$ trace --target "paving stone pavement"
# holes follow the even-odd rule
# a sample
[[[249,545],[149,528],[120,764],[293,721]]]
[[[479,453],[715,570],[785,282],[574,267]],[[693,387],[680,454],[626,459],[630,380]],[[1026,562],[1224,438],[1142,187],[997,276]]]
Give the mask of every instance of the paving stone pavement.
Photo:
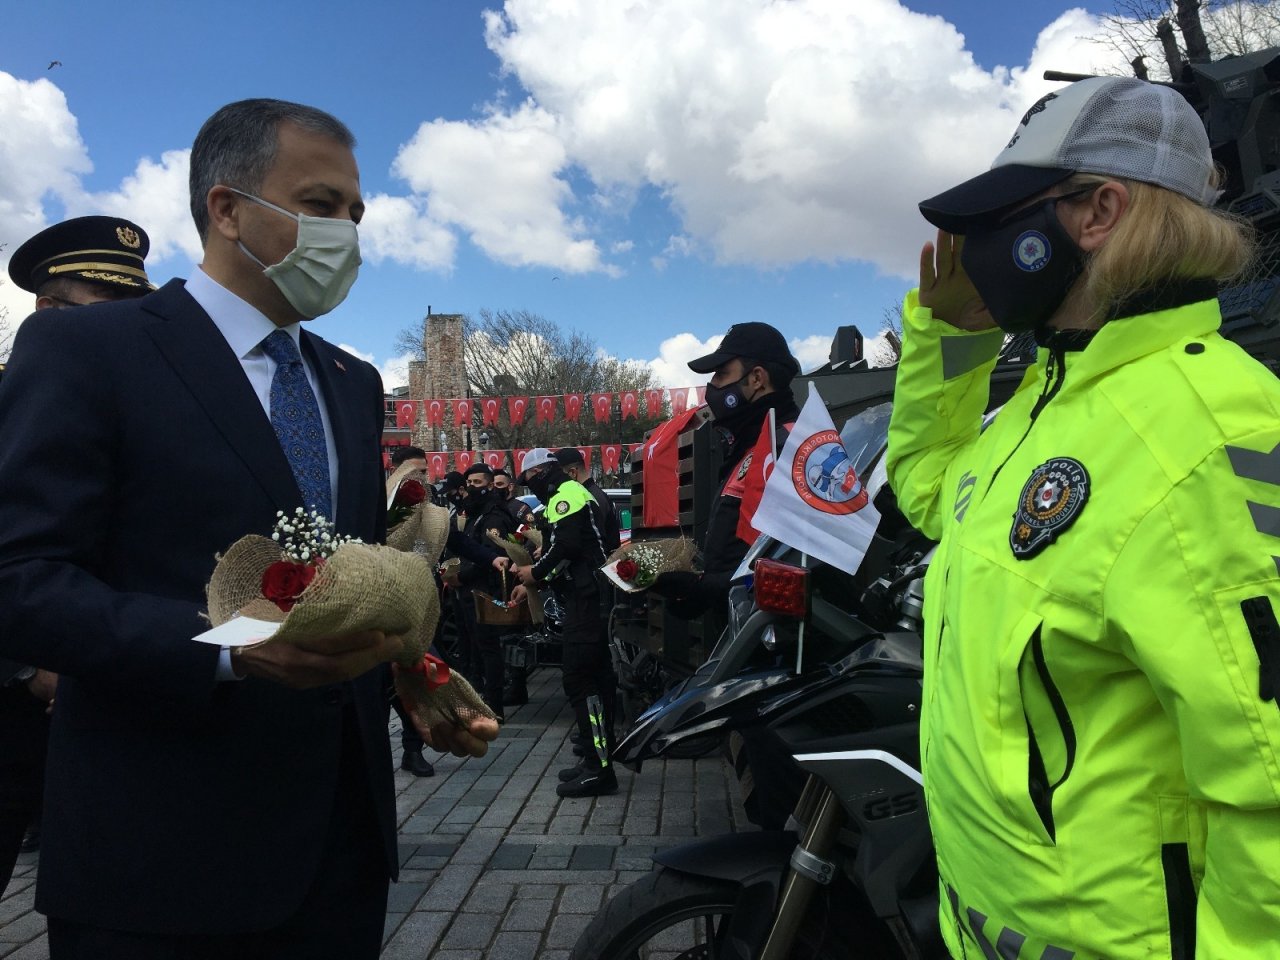
[[[417,778],[397,769],[396,779],[401,867],[399,883],[391,885],[382,960],[565,960],[581,932],[610,896],[649,871],[654,850],[693,838],[749,828],[731,768],[715,753],[705,759],[647,762],[639,775],[619,768],[619,793],[594,799],[562,799],[556,796],[557,771],[575,762],[568,739],[572,721],[556,668],[540,668],[529,679],[530,703],[508,710],[503,733],[483,760],[439,757],[434,778]],[[8,960],[48,960],[44,918],[33,910],[37,854],[23,854],[0,900],[0,956]],[[400,757],[398,723],[393,716],[391,731],[396,762]]]

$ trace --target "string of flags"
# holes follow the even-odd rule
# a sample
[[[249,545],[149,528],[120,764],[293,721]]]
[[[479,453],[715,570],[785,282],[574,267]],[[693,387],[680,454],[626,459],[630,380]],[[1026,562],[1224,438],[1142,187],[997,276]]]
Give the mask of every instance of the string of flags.
[[[393,401],[397,428],[412,427],[422,417],[427,427],[441,427],[448,423],[457,427],[471,426],[478,414],[484,426],[496,425],[504,413],[511,426],[523,425],[531,412],[537,425],[555,423],[562,409],[565,422],[580,422],[584,406],[589,407],[597,423],[610,421],[617,403],[622,420],[639,417],[642,402],[647,417],[664,417],[664,393],[670,405],[672,416],[680,416],[685,410],[701,405],[704,400],[705,386],[686,388],[665,388],[595,393],[573,393],[558,395],[428,399],[424,400],[398,399]]]
[[[507,468],[513,475],[517,472],[529,448],[518,448],[510,450],[483,450],[429,451],[425,454],[429,478],[434,481],[443,478],[450,469],[463,472],[476,463],[483,462],[492,469]],[[630,457],[643,447],[643,443],[625,444],[612,443],[595,446],[581,446],[575,447],[582,455],[587,468],[591,468],[594,456],[598,455],[600,464],[604,473],[617,473],[624,454]],[[384,454],[384,465],[390,467],[389,454]]]

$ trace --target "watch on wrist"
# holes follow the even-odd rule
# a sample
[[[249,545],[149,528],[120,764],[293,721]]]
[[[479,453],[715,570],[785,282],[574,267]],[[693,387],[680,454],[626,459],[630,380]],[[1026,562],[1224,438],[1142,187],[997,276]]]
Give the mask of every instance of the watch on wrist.
[[[37,674],[37,668],[30,666],[25,666],[20,668],[11,676],[6,685],[12,687],[24,686]]]

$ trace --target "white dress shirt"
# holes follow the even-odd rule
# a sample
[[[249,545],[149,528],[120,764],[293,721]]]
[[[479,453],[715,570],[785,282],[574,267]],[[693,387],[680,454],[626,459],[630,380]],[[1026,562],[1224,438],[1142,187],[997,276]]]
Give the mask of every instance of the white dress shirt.
[[[263,350],[262,343],[267,336],[278,329],[282,329],[292,337],[299,350],[308,382],[315,395],[325,436],[330,479],[331,502],[336,509],[338,494],[338,458],[331,425],[324,397],[311,365],[300,343],[300,322],[280,328],[256,308],[209,277],[200,267],[185,282],[185,289],[207,313],[236,356],[266,415],[270,418],[270,389],[277,364]],[[218,680],[237,679],[231,668],[229,648],[223,647],[216,675]],[[267,537],[271,530],[253,531]]]

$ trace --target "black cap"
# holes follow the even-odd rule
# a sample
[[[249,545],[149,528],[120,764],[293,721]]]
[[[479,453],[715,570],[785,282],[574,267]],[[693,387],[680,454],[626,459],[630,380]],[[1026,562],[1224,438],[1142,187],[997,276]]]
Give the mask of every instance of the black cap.
[[[743,357],[790,368],[793,374],[799,374],[799,364],[792,355],[782,334],[775,328],[763,322],[745,322],[731,326],[715,352],[688,362],[689,369],[701,374],[713,373],[719,366],[734,358]]]
[[[562,466],[567,466],[577,464],[581,464],[585,465],[585,461],[581,451],[575,447],[567,447],[557,450],[554,454],[556,461]]]
[[[68,220],[45,229],[28,240],[15,251],[9,265],[9,276],[17,287],[34,294],[48,280],[64,277],[106,284],[140,296],[155,289],[145,273],[144,260],[149,250],[149,238],[142,228],[128,220],[105,216],[88,216]]]
[[[1000,214],[1012,206],[1031,198],[1072,176],[1073,170],[1010,164],[993,168],[941,194],[921,202],[918,207],[927,221],[949,233],[963,235],[971,229],[998,220]]]
[[[464,473],[464,477],[468,477],[474,474],[484,474],[492,479],[493,471],[487,464],[482,461],[478,461],[470,465]]]
[[[448,471],[441,482],[444,490],[449,491],[459,488],[464,485],[465,480],[463,474],[457,471]]]

